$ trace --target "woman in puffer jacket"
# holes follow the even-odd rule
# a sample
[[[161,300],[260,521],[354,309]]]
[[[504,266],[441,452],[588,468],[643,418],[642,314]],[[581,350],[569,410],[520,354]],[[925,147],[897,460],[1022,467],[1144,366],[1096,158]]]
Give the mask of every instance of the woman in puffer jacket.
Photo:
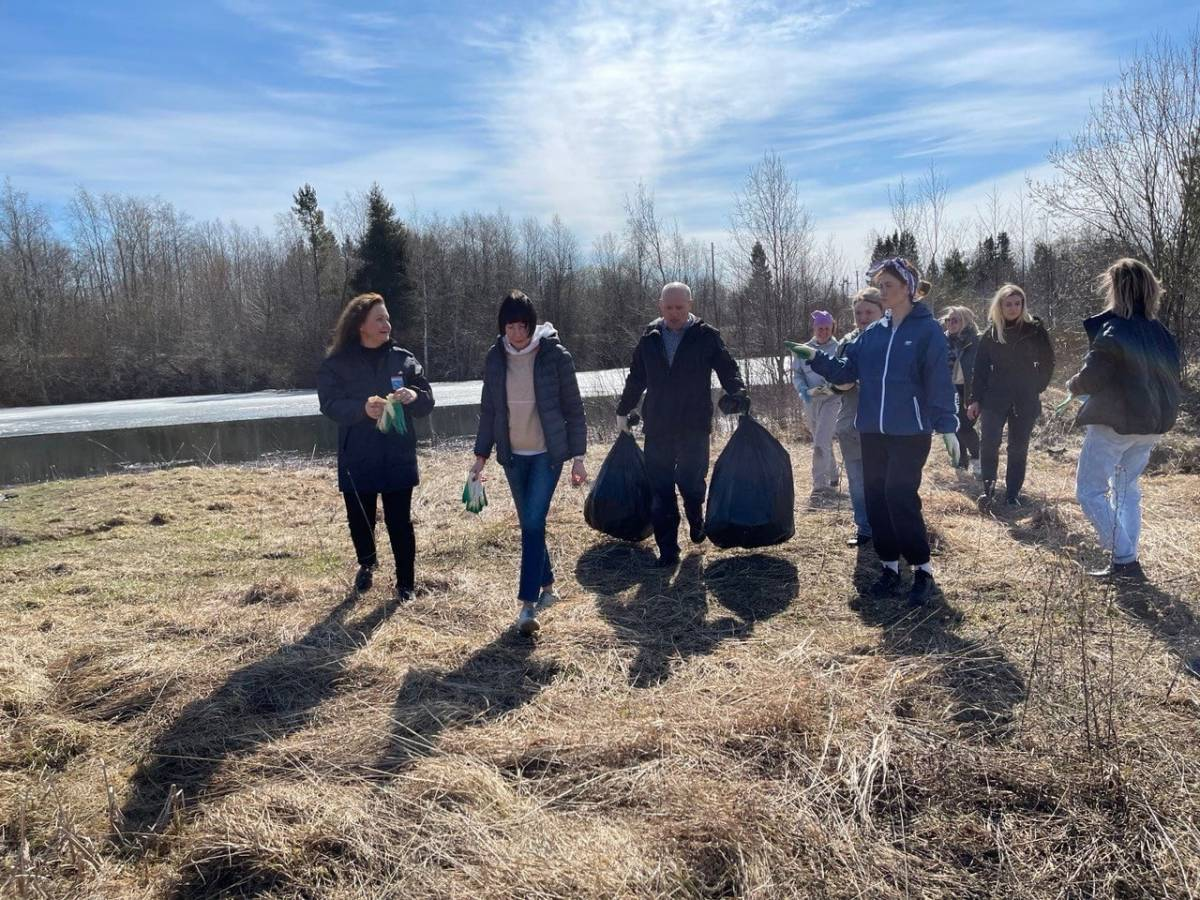
[[[1025,292],[1016,284],[1004,284],[994,295],[989,308],[990,325],[981,340],[975,363],[968,416],[981,420],[981,474],[984,484],[983,500],[991,502],[997,478],[1000,447],[1005,426],[1008,430],[1006,477],[1005,481],[1006,503],[1011,506],[1021,505],[1020,494],[1025,480],[1029,445],[1033,430],[1042,410],[1040,397],[1051,381],[1055,365],[1055,357],[1049,334],[1041,320],[1029,312]]]
[[[1108,300],[1104,311],[1083,323],[1091,345],[1081,370],[1067,384],[1072,395],[1086,398],[1076,422],[1088,428],[1078,462],[1076,493],[1083,511],[1096,530],[1102,546],[1111,556],[1111,565],[1088,574],[1101,578],[1140,578],[1144,575],[1137,557],[1141,525],[1141,494],[1138,481],[1157,442],[1176,422],[1181,392],[1181,361],[1175,339],[1154,316],[1162,288],[1151,268],[1136,259],[1124,258],[1111,265],[1100,282]]]
[[[571,481],[576,487],[588,480],[583,458],[586,451],[587,425],[573,361],[550,322],[538,325],[535,307],[524,293],[512,290],[501,302],[498,314],[498,338],[485,358],[480,417],[474,450],[476,458],[468,477],[480,478],[493,447],[506,475],[517,511],[521,533],[521,557],[517,598],[520,604],[517,627],[522,634],[531,635],[539,629],[538,614],[559,599],[553,587],[555,580],[546,541],[546,517],[565,462],[572,460]]]

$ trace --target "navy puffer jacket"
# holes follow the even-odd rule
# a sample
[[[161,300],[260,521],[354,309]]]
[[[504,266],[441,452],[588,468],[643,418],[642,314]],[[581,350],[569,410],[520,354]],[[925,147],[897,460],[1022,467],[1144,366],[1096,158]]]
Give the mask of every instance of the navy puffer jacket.
[[[552,326],[542,334],[534,362],[534,391],[538,414],[550,460],[556,464],[586,454],[587,430],[584,409],[571,354],[564,348]],[[481,406],[474,451],[477,456],[489,457],[494,446],[500,465],[509,465],[512,459],[507,403],[507,355],[502,338],[498,338],[485,359]],[[548,328],[545,322],[538,330]]]
[[[1127,320],[1109,311],[1083,322],[1091,344],[1081,371],[1070,379],[1067,386],[1073,395],[1087,397],[1077,419],[1078,424],[1108,425],[1121,434],[1165,434],[1175,424],[1180,401],[1181,365],[1179,352],[1173,336],[1160,322],[1137,312]]]

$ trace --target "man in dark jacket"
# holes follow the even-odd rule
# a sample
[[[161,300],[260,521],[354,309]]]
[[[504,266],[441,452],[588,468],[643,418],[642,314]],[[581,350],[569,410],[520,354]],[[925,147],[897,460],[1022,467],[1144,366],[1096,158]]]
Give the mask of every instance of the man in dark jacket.
[[[714,371],[725,393],[719,404],[722,412],[730,414],[750,411],[750,401],[735,360],[726,348],[719,332],[691,313],[692,298],[689,286],[675,281],[662,287],[659,302],[660,318],[650,323],[636,346],[617,412],[619,427],[626,428],[626,420],[645,392],[641,415],[644,421],[646,466],[654,492],[652,513],[660,567],[674,566],[679,560],[678,528],[681,523],[674,489],[681,493],[693,543],[704,541],[703,514],[713,412],[711,378]]]
[[[1083,511],[1095,528],[1103,548],[1111,554],[1111,565],[1088,574],[1098,577],[1139,578],[1143,574],[1137,554],[1141,525],[1141,494],[1138,480],[1148,463],[1154,446],[1176,422],[1180,398],[1181,362],[1175,339],[1154,316],[1161,289],[1153,272],[1138,260],[1126,258],[1115,262],[1103,276],[1108,298],[1106,311],[1084,322],[1090,346],[1082,368],[1067,384],[1072,395],[1086,398],[1076,421],[1088,428],[1078,461],[1076,494]]]

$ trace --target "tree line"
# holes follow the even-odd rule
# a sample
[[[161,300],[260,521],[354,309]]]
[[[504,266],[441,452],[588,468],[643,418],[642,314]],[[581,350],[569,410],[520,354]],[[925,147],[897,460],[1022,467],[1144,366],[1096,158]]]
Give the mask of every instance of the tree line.
[[[807,335],[810,311],[829,308],[849,327],[848,302],[867,256],[906,255],[929,275],[934,305],[965,304],[981,312],[988,296],[1006,280],[1021,283],[1051,330],[1079,343],[1078,321],[1097,305],[1092,279],[1117,255],[1138,255],[1155,269],[1166,286],[1161,316],[1193,359],[1200,349],[1195,293],[1200,283],[1200,29],[1180,41],[1159,40],[1133,59],[1095,105],[1083,130],[1048,154],[1057,176],[1005,198],[994,189],[972,218],[950,220],[947,185],[934,165],[912,186],[903,179],[888,190],[891,219],[864,240],[863,260],[845,261],[820,234],[782,157],[770,151],[751,169],[732,202],[727,239],[718,244],[686,237],[641,184],[625,197],[625,220],[586,246],[561,218],[515,220],[504,212],[435,216],[399,213],[377,184],[324,208],[311,184],[300,185],[271,233],[219,221],[196,221],[164,200],[77,191],[58,220],[6,179],[0,197],[0,405],[15,405],[311,386],[333,323],[348,297],[368,289],[385,295],[399,340],[417,352],[434,380],[474,379],[494,335],[497,298],[514,287],[524,290],[563,334],[581,369],[623,366],[664,282],[679,280],[692,285],[699,313],[722,330],[739,356],[774,355],[784,339]]]

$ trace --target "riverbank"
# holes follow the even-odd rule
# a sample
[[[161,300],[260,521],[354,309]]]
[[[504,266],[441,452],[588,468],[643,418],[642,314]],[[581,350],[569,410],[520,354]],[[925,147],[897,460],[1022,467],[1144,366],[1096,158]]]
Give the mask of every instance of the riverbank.
[[[1199,477],[1177,473],[1147,478],[1144,560],[1152,582],[1136,592],[1086,583],[1079,570],[1100,558],[1073,499],[1073,445],[1044,434],[1031,459],[1030,505],[1013,513],[980,512],[975,489],[938,458],[928,466],[926,499],[944,597],[917,612],[857,597],[876,562],[841,543],[852,527],[847,502],[798,512],[796,538],[760,552],[723,552],[702,544],[669,576],[650,567],[651,549],[611,543],[582,524],[583,491],[560,487],[549,526],[562,595],[535,643],[513,637],[516,521],[500,471],[492,468],[491,506],[477,518],[459,503],[466,453],[426,452],[416,506],[419,596],[400,608],[386,601],[389,577],[363,598],[349,594],[353,567],[331,466],[191,467],[10,488],[1,502],[0,575],[0,893],[33,896],[390,896],[589,897],[634,896],[1185,896],[1200,890],[1200,762],[1195,754],[1200,684],[1185,668],[1200,652]],[[807,496],[808,449],[789,434],[799,496]],[[128,846],[113,837],[121,823],[156,832],[149,845]]]

